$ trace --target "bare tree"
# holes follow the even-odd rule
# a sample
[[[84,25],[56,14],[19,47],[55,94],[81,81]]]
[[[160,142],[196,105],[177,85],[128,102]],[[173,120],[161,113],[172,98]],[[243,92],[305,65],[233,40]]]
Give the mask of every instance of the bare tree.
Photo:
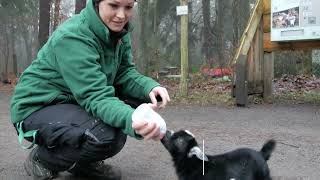
[[[139,55],[137,61],[137,66],[138,70],[142,73],[147,74],[147,69],[148,59],[145,53],[148,51],[147,48],[147,35],[146,37],[148,23],[148,19],[146,18],[146,14],[148,14],[148,12],[149,0],[142,0],[140,1],[139,2],[139,13],[140,31],[139,50]]]
[[[45,44],[49,36],[50,17],[50,0],[39,0],[40,7],[39,18],[39,32],[38,37],[39,45],[39,49]]]
[[[212,51],[213,47],[213,37],[211,33],[211,27],[212,29],[210,22],[210,0],[202,0],[202,4],[203,22],[203,34],[202,32],[203,37],[203,41],[202,50],[204,54],[206,62],[206,66],[207,65],[210,67],[214,66],[213,65]]]
[[[8,80],[9,66],[10,54],[13,54],[9,51],[13,49],[10,47],[13,43],[10,34],[13,32],[9,32],[13,29],[11,29],[12,19],[12,14],[14,11],[14,7],[12,3],[13,2],[9,2],[4,4],[7,9],[2,9],[2,5],[0,8],[1,12],[0,13],[0,21],[1,19],[0,28],[0,59],[2,59],[3,57],[4,62],[0,64],[1,66],[1,70],[3,70],[1,74],[0,79],[3,80],[7,81]]]
[[[3,32],[4,30],[4,46],[2,50],[2,52],[4,56],[4,65],[3,80],[8,80],[8,71],[9,55],[9,43],[10,45],[9,38],[9,31],[8,27],[10,25],[6,22],[5,21]]]
[[[222,67],[225,61],[225,53],[224,55],[225,47],[225,40],[224,27],[225,21],[224,23],[225,5],[226,1],[216,1],[216,13],[217,15],[215,23],[215,31],[217,32],[216,39],[217,49],[216,47],[217,53],[217,60],[220,67]]]
[[[17,68],[17,58],[15,49],[16,35],[15,22],[13,18],[11,19],[10,28],[10,33],[11,31],[10,35],[11,35],[10,39],[11,43],[10,42],[11,46],[11,51],[13,66],[13,72],[16,77],[18,71]]]
[[[84,7],[85,9],[86,4],[86,0],[76,0],[75,9],[75,14],[79,14]]]
[[[241,34],[240,29],[239,27],[238,29],[239,23],[240,9],[240,5],[239,1],[233,1],[232,5],[233,19],[232,17],[233,23],[233,38],[232,43],[233,41],[233,46],[236,47],[238,46],[238,42],[240,39]]]
[[[238,43],[247,24],[250,14],[250,2],[247,0],[237,0],[232,2],[232,9],[233,19],[232,17],[233,23],[233,46],[236,47],[238,46]]]
[[[54,14],[53,27],[53,31],[56,29],[60,22],[60,8],[61,0],[55,0],[54,3]]]

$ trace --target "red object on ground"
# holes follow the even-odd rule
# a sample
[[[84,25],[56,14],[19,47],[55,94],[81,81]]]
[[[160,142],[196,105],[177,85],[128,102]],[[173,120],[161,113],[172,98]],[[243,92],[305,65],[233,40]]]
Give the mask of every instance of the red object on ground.
[[[209,68],[205,67],[201,69],[202,74],[204,74],[206,76],[217,77],[230,76],[232,73],[232,69],[230,68]]]

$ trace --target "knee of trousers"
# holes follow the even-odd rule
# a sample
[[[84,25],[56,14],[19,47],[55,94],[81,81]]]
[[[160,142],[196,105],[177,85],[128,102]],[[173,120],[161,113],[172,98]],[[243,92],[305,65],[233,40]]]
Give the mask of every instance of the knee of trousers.
[[[115,128],[108,126],[104,127],[104,126],[91,129],[91,130],[87,129],[84,134],[84,141],[82,144],[80,161],[98,161],[106,159],[111,157],[119,153],[124,146],[127,138],[127,135],[123,133],[121,129]]]

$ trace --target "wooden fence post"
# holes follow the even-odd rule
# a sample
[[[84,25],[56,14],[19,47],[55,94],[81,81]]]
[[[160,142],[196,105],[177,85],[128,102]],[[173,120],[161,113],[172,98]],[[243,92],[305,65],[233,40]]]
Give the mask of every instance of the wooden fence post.
[[[272,82],[274,75],[274,53],[272,52],[270,53],[264,53],[263,68],[263,83],[264,81],[263,90],[263,96],[265,100],[268,100],[272,95],[273,91],[273,87]]]
[[[181,46],[181,69],[180,88],[180,94],[183,96],[187,96],[188,92],[188,50],[188,14],[181,16]],[[180,0],[181,6],[187,6],[188,4],[188,0]]]
[[[247,56],[245,55],[240,55],[237,61],[236,62],[236,83],[235,81],[236,89],[235,87],[236,102],[237,106],[239,106],[246,107],[248,104],[248,90],[247,71]]]

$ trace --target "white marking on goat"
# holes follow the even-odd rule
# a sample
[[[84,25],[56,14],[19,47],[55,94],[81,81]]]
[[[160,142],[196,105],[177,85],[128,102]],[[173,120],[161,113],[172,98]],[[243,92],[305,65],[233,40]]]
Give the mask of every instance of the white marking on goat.
[[[190,131],[186,130],[185,131],[185,132],[193,137],[195,137]]]
[[[208,158],[207,157],[201,150],[198,146],[193,146],[195,147],[191,148],[188,154],[188,156],[189,158],[193,156],[194,155],[199,159],[201,160],[208,161]]]
[[[198,153],[202,151],[201,150],[199,147],[195,146],[192,148],[191,148],[188,154],[188,156],[189,158],[193,156],[194,155],[200,154]]]

